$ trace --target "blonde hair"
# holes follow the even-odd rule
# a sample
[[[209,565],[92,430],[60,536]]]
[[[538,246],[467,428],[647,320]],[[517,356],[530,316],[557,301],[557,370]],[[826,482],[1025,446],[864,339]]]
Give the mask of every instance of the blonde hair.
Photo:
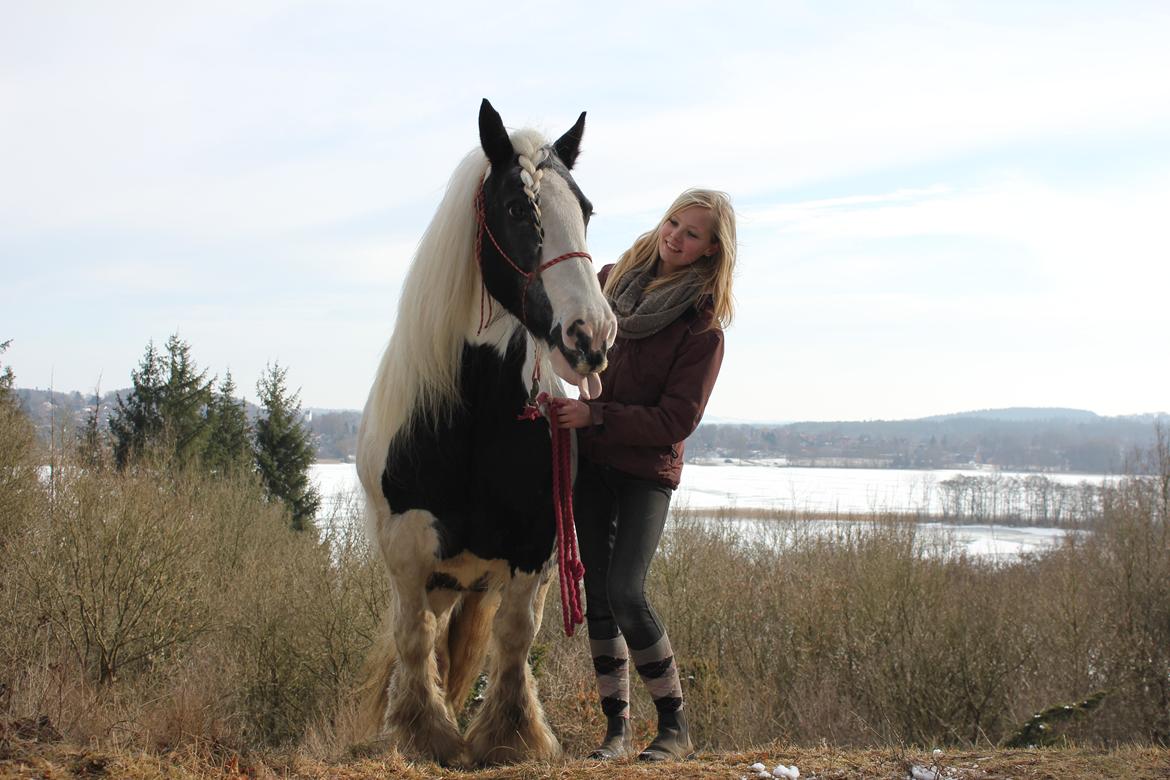
[[[623,253],[607,278],[604,290],[608,297],[627,273],[643,271],[659,261],[658,242],[659,232],[663,224],[681,211],[693,205],[709,209],[713,217],[711,231],[716,250],[709,256],[701,257],[688,267],[655,278],[647,287],[646,292],[675,283],[697,271],[701,282],[701,294],[712,296],[714,322],[724,329],[730,325],[733,315],[732,282],[737,250],[735,212],[728,195],[720,191],[694,188],[686,190],[675,200],[654,229],[639,236],[630,248]]]

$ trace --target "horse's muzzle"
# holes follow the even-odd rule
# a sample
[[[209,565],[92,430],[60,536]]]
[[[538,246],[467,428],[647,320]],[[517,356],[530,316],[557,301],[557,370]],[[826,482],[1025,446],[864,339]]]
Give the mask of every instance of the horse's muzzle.
[[[604,371],[607,365],[608,342],[606,338],[583,320],[578,320],[562,330],[562,334],[556,334],[556,345],[575,372],[583,376]]]
[[[555,372],[564,380],[578,387],[584,399],[595,398],[601,392],[601,382],[598,374],[606,369],[609,340],[605,335],[600,335],[585,322],[579,320],[565,328],[554,328],[550,335],[550,345],[554,348],[550,357]]]

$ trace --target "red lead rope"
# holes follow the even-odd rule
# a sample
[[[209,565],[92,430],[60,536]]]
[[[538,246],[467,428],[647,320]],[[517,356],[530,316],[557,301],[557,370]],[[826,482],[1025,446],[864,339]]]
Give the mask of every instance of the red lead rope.
[[[553,464],[553,494],[557,533],[557,554],[564,630],[567,636],[573,636],[575,627],[584,622],[580,586],[580,581],[584,574],[584,567],[580,559],[576,536],[572,502],[571,432],[557,426],[553,412],[554,400],[544,391],[537,396],[535,406],[526,406],[518,418],[533,420],[542,415],[548,419],[551,436]]]

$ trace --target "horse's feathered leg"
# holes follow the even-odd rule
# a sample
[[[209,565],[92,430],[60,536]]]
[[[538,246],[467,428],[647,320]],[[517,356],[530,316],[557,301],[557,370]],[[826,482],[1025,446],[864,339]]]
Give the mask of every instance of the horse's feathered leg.
[[[468,729],[467,737],[474,762],[485,764],[511,763],[527,759],[549,759],[560,755],[560,747],[549,727],[536,694],[536,686],[527,662],[537,624],[537,597],[544,577],[542,572],[527,574],[516,572],[505,585],[500,606],[494,621],[491,652],[491,669],[484,703]]]
[[[383,721],[387,706],[387,692],[396,662],[397,653],[394,641],[393,622],[393,609],[389,609],[385,616],[373,646],[367,656],[362,675],[362,681],[357,690],[358,710],[359,716],[358,739],[371,740],[379,737],[383,729]]]
[[[542,624],[544,607],[548,590],[552,581],[552,566],[546,566],[541,574],[541,579],[536,593],[533,607],[535,618],[535,624],[533,636],[539,634]]]
[[[438,685],[443,692],[448,690],[451,662],[448,647],[452,619],[459,610],[461,601],[461,594],[457,591],[441,588],[428,590],[428,604],[436,619],[437,628],[435,646]],[[446,696],[445,700],[452,717],[458,719],[459,709],[452,707],[450,697]]]
[[[500,603],[500,593],[490,592],[468,592],[450,619],[446,646],[449,666],[445,684],[448,705],[458,717],[483,666],[494,618]]]
[[[430,606],[426,585],[437,559],[438,541],[429,512],[414,510],[393,517],[379,527],[379,543],[390,572],[397,598],[394,625],[394,638],[398,659],[388,687],[388,701],[384,721],[385,732],[404,754],[450,763],[462,758],[464,743],[439,686],[439,673],[435,649],[439,620]]]

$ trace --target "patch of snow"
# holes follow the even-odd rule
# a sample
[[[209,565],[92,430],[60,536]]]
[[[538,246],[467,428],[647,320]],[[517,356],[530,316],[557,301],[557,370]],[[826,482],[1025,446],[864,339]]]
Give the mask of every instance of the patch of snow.
[[[760,780],[799,780],[800,774],[799,770],[795,765],[787,766],[783,764],[778,764],[769,772],[766,767],[762,762],[757,762],[748,767],[749,771],[756,773],[756,777]],[[746,775],[740,779],[746,780]]]
[[[936,769],[916,764],[910,766],[910,777],[914,780],[942,780],[942,776]]]

